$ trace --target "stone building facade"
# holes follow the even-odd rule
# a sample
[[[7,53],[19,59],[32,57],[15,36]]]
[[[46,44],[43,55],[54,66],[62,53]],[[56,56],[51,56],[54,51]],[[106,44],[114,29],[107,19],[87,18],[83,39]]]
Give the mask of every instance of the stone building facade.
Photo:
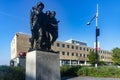
[[[89,65],[89,61],[88,56],[91,51],[94,51],[95,53],[95,49],[87,46],[87,44],[83,42],[81,42],[74,40],[70,40],[66,42],[56,41],[52,47],[53,50],[59,52],[60,61],[60,65],[66,65],[64,64],[73,65]],[[25,53],[27,53],[30,46],[29,39],[30,37],[31,36],[23,33],[16,33],[13,39],[12,38],[11,47],[11,60],[18,58],[20,55],[18,54],[23,53],[27,52]],[[107,63],[112,63],[112,59],[111,52],[106,50],[99,50],[98,53],[99,53],[100,61],[109,62]]]

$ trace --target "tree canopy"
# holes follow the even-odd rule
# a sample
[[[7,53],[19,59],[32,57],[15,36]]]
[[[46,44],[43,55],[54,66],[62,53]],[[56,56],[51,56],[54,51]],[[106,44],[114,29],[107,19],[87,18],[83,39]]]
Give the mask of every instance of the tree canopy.
[[[120,48],[117,47],[113,49],[112,52],[112,56],[113,58],[112,59],[114,64],[119,65],[120,65]]]
[[[91,64],[94,65],[96,61],[96,53],[92,51],[92,53],[91,51],[88,57]],[[99,62],[99,56],[97,54],[98,58],[98,64]]]

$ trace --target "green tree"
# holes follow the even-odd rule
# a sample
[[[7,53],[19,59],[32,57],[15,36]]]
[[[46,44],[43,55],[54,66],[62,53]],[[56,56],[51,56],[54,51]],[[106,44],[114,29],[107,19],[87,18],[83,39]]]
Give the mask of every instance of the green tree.
[[[96,53],[92,51],[92,53],[91,51],[88,57],[91,64],[94,65],[96,62]],[[97,54],[98,60],[98,64],[99,62],[99,56]]]
[[[120,48],[117,48],[117,47],[113,49],[112,52],[112,56],[113,58],[112,59],[114,64],[120,65]]]

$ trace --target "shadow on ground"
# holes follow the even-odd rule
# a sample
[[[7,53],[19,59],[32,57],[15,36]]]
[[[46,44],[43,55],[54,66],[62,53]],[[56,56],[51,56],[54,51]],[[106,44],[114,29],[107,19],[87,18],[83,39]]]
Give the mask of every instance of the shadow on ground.
[[[71,78],[75,78],[73,77],[62,77],[61,80],[66,80]]]

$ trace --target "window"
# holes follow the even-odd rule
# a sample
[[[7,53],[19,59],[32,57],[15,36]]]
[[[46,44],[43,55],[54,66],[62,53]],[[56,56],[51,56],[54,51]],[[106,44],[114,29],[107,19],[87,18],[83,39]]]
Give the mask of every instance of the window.
[[[69,56],[69,52],[67,52],[67,56]]]
[[[65,47],[65,44],[62,44],[62,47]]]
[[[82,49],[85,51],[85,48]]]
[[[84,59],[85,58],[85,54],[83,54]]]
[[[57,51],[57,53],[60,53],[60,51]]]
[[[89,51],[88,47],[87,50],[88,51]]]
[[[60,45],[61,44],[57,43],[57,47],[60,47]]]
[[[89,57],[88,53],[87,56],[88,57]]]
[[[90,52],[92,52],[92,49],[90,49]]]
[[[78,56],[78,53],[76,53],[76,56]]]
[[[80,50],[82,50],[82,47],[80,47]]]
[[[69,45],[67,45],[67,48],[69,48]]]
[[[102,54],[101,59],[104,59],[104,56]]]
[[[78,46],[76,46],[76,50],[78,50]]]
[[[80,57],[82,57],[82,54],[80,54]]]
[[[74,53],[72,53],[72,56],[74,56]]]
[[[72,46],[72,49],[74,49],[74,46]]]
[[[62,52],[62,55],[65,55],[65,52]]]

